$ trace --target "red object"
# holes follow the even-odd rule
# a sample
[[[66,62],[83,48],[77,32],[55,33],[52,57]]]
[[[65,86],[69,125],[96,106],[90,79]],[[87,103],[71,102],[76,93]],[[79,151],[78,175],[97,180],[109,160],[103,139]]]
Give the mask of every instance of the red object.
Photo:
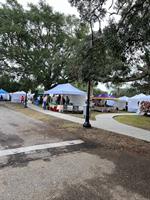
[[[21,103],[24,103],[25,98],[23,97],[25,96],[21,96]]]
[[[58,107],[56,106],[52,107],[49,107],[49,110],[56,112],[60,111],[56,108]]]
[[[142,101],[140,107],[140,111],[146,113],[144,114],[150,113],[150,102],[146,101]]]

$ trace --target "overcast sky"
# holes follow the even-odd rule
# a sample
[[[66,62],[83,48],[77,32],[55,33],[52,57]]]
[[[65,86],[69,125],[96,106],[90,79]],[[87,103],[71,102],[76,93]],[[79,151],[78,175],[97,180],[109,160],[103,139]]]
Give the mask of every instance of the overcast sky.
[[[74,14],[78,16],[79,16],[78,12],[77,12],[76,8],[72,7],[71,6],[68,1],[69,0],[46,0],[47,3],[54,8],[54,10],[65,13],[66,14]],[[25,7],[27,7],[27,4],[30,3],[38,4],[39,1],[37,0],[16,0]],[[0,0],[1,3],[5,3],[7,1],[5,0]]]
[[[47,4],[48,2],[50,6],[52,6],[55,11],[58,11],[65,14],[73,14],[79,17],[79,13],[78,13],[76,8],[75,7],[71,7],[71,6],[68,1],[69,0],[46,0]],[[25,7],[26,8],[28,3],[31,3],[38,4],[39,1],[37,0],[17,0],[19,3],[23,5],[23,7]],[[109,90],[105,87],[105,85],[103,84],[99,84],[98,87],[99,88],[102,90],[107,91]],[[0,3],[4,3],[7,1],[5,0],[0,0]],[[111,4],[111,0],[110,0],[110,2]]]

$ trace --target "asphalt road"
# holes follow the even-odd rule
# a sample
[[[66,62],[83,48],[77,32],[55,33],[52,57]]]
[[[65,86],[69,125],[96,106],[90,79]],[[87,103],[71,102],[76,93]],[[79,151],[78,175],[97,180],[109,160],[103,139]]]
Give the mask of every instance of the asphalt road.
[[[146,189],[138,190],[133,186],[128,187],[126,180],[130,180],[128,172],[123,170],[120,172],[120,163],[125,162],[129,169],[131,168],[131,174],[134,167],[136,168],[140,165],[138,161],[133,163],[137,166],[132,166],[133,156],[124,154],[120,155],[113,153],[111,158],[108,156],[104,156],[109,152],[102,152],[96,149],[95,148],[85,143],[68,147],[62,147],[50,149],[39,150],[28,153],[22,153],[9,156],[4,156],[0,157],[0,200],[146,200],[150,199],[150,195],[149,186],[145,182]],[[49,132],[44,122],[33,119],[23,114],[9,109],[2,106],[0,106],[0,151],[7,149],[17,148],[49,143],[63,142],[64,138]],[[144,181],[142,175],[141,179],[135,177],[135,181]],[[143,161],[148,165],[150,164],[149,159]],[[65,140],[71,140],[70,136],[65,136]],[[79,139],[76,135],[71,139]],[[131,182],[134,182],[132,175],[131,177]],[[118,179],[115,178],[120,174]]]

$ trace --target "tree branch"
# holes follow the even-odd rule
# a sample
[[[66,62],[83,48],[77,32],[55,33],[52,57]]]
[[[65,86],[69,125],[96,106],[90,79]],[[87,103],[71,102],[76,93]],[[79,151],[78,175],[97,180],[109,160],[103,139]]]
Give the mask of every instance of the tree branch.
[[[103,83],[110,82],[115,82],[122,83],[129,82],[133,82],[138,80],[142,80],[144,78],[148,76],[150,76],[150,72],[144,72],[140,74],[138,73],[133,75],[129,77],[124,78],[116,77],[112,77],[104,78],[103,80],[99,80],[102,81]],[[117,81],[114,80],[117,79]]]
[[[111,9],[114,3],[114,0],[112,0],[110,7],[107,9]]]

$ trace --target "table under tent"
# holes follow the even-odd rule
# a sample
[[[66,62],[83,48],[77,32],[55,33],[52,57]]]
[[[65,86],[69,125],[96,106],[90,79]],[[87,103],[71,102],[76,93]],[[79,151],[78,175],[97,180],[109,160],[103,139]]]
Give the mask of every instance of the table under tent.
[[[101,94],[99,95],[98,95],[92,98],[93,104],[94,102],[93,109],[93,110],[101,112],[115,112],[116,110],[116,108],[114,106],[115,102],[119,100],[115,97],[115,96],[107,94]]]
[[[53,88],[49,90],[44,92],[45,95],[50,95],[51,97],[51,101],[49,104],[48,109],[50,110],[62,112],[77,112],[81,113],[83,112],[83,108],[85,105],[87,95],[86,92],[82,91],[68,83],[64,84],[60,84]],[[61,98],[62,99],[58,102],[57,100],[60,96]],[[66,101],[61,101],[63,99]],[[68,101],[66,100],[67,98],[68,100]]]
[[[9,93],[3,89],[0,89],[0,101],[7,100],[9,100]]]

